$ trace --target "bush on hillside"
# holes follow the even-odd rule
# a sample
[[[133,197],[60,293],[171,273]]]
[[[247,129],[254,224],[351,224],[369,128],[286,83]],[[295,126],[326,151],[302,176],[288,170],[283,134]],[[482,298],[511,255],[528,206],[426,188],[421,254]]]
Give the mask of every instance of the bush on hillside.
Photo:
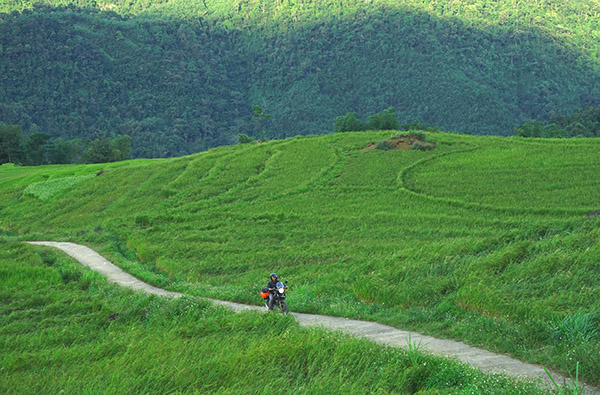
[[[393,149],[393,148],[392,144],[388,141],[387,140],[383,140],[378,143],[375,148],[379,150],[383,150],[385,151]]]
[[[421,141],[424,142],[426,141],[426,135],[424,132],[420,131],[416,132],[413,132],[409,134]]]
[[[372,130],[395,130],[399,129],[399,122],[396,116],[395,108],[390,107],[389,108],[379,113],[369,116],[367,124],[365,129]]]
[[[334,133],[351,131],[374,130],[395,130],[399,129],[399,122],[396,116],[395,110],[392,106],[380,112],[369,116],[367,123],[364,123],[359,120],[356,112],[348,112],[346,115],[337,117],[334,121]]]
[[[410,130],[426,131],[433,132],[439,132],[443,130],[438,126],[430,126],[430,125],[426,123],[422,123],[418,120],[416,120],[411,123],[409,123],[403,124],[401,129],[409,131]]]
[[[348,112],[346,115],[337,117],[334,121],[334,132],[337,133],[341,132],[358,131],[364,130],[365,126],[357,117],[357,112]]]
[[[241,144],[246,144],[251,143],[255,140],[253,138],[245,134],[241,133],[239,133],[238,136],[238,143]]]
[[[131,140],[129,136],[125,135],[120,135],[111,140],[107,137],[105,137],[92,141],[86,152],[82,157],[80,161],[83,163],[104,163],[121,161],[131,159]]]
[[[433,150],[434,146],[429,144],[425,144],[418,142],[414,142],[411,147],[413,150],[428,151]]]
[[[9,125],[0,123],[0,164],[7,163],[20,163],[23,158],[23,140],[21,127],[17,125]]]

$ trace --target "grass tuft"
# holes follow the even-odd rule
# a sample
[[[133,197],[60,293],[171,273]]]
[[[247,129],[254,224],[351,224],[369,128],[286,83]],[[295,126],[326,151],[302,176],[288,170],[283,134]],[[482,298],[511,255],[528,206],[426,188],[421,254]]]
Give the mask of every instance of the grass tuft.
[[[598,312],[590,312],[586,313],[582,310],[578,310],[577,312],[568,314],[561,320],[555,322],[555,326],[554,335],[557,340],[565,342],[571,345],[577,345],[587,343],[597,338],[600,334],[600,329],[598,323]]]

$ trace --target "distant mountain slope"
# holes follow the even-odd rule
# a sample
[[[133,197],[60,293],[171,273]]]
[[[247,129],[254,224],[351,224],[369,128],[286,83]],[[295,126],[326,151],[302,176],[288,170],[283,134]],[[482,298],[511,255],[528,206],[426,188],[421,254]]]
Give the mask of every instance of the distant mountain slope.
[[[0,121],[22,125],[25,131],[44,131],[59,136],[92,138],[105,133],[130,134],[135,156],[176,156],[235,141],[237,132],[257,136],[264,126],[270,138],[331,131],[334,117],[356,110],[363,117],[394,105],[402,124],[418,120],[450,129],[483,134],[511,134],[514,127],[529,119],[540,119],[600,101],[599,32],[598,5],[518,2],[481,0],[473,3],[400,1],[346,2],[319,1],[290,3],[266,1],[149,1],[100,3],[82,0],[73,2],[45,1],[50,5],[28,10],[28,2],[13,2],[0,10],[13,13],[0,15]],[[251,104],[260,105],[273,118],[262,126],[252,121]]]
[[[183,32],[190,28],[187,23],[145,23],[122,19],[119,15],[69,9],[65,10],[44,10],[30,14],[12,16],[0,24],[2,55],[0,78],[3,89],[0,94],[0,120],[22,125],[25,131],[44,131],[67,138],[95,138],[104,133],[129,134],[132,138],[135,156],[176,156],[231,142],[231,130],[245,109],[243,80],[237,78],[239,56],[229,54],[232,49],[225,34],[220,34],[218,29],[198,29],[199,37],[189,42]]]

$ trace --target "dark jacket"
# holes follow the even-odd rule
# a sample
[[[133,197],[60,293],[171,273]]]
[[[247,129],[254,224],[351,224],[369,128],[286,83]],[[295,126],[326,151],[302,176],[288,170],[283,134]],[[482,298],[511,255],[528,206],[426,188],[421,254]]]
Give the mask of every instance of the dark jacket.
[[[269,293],[275,293],[276,289],[276,284],[281,281],[277,280],[274,281],[272,280],[268,282],[267,287],[268,289],[269,287]]]

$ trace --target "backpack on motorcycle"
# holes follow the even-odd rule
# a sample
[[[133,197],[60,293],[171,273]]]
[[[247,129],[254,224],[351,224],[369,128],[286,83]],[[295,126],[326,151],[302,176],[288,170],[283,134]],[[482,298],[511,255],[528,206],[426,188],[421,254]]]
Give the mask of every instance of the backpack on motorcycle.
[[[261,296],[263,299],[267,299],[269,295],[268,288],[263,288],[261,291]]]

